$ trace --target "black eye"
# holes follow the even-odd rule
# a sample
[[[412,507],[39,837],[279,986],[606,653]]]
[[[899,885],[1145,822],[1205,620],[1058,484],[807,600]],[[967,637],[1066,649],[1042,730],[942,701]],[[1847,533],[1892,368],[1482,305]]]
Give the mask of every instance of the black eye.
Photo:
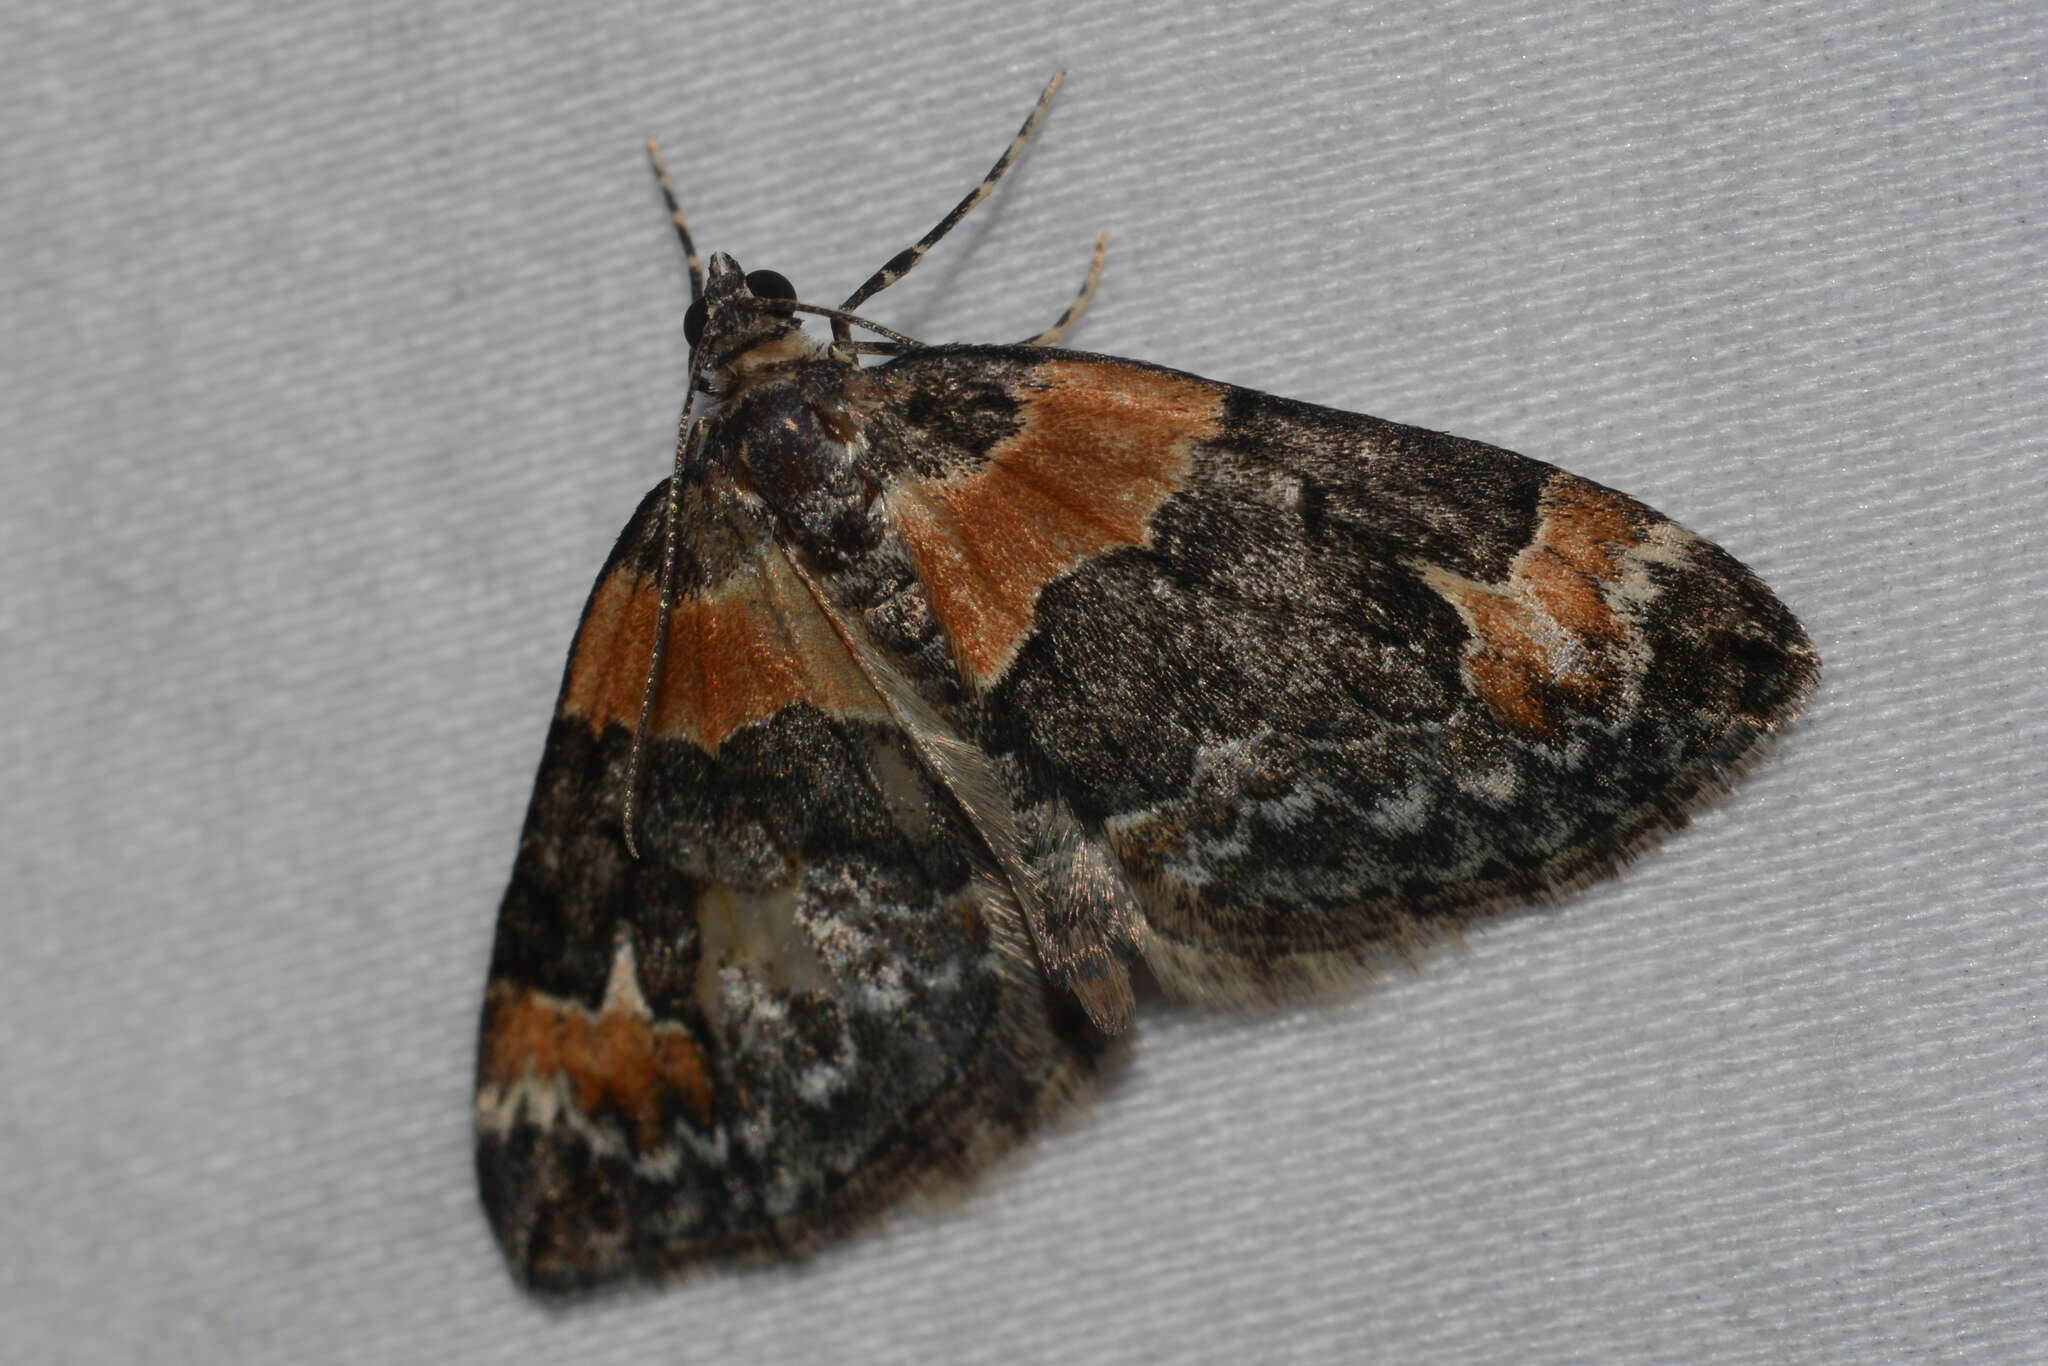
[[[687,343],[693,348],[700,342],[706,322],[706,310],[702,299],[692,301],[686,312],[683,325]]]
[[[791,282],[780,273],[770,270],[757,270],[748,273],[745,278],[750,292],[758,299],[796,301],[797,294]]]

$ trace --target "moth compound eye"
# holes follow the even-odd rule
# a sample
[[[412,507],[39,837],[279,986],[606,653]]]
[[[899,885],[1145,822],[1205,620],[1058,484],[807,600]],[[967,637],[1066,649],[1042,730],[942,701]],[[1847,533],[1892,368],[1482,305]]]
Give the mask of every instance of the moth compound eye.
[[[683,325],[686,341],[693,349],[699,344],[706,324],[706,308],[700,299],[692,301],[686,312]]]
[[[796,301],[797,294],[791,282],[780,273],[770,270],[757,270],[748,273],[745,278],[747,286],[757,299],[780,301]]]

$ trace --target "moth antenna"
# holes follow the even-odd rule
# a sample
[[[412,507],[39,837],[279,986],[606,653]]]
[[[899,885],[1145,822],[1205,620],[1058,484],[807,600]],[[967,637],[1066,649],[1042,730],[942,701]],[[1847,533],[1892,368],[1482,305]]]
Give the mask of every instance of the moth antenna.
[[[833,320],[835,334],[845,327],[857,327],[874,332],[906,348],[923,350],[927,344],[889,328],[854,315],[844,309],[797,302],[789,302],[778,305],[794,311],[819,315]],[[832,346],[835,351],[858,351],[863,349],[844,338],[837,338]]]
[[[621,818],[625,844],[630,859],[640,859],[636,830],[640,795],[645,776],[648,731],[667,649],[674,600],[679,541],[679,492],[685,467],[701,439],[701,425],[688,422],[696,391],[697,367],[693,368],[679,425],[675,462],[664,507],[664,549],[658,610],[641,701],[628,756]]]
[[[1063,314],[1052,326],[1018,344],[1028,346],[1051,346],[1056,344],[1061,336],[1085,314],[1099,283],[1106,257],[1108,234],[1100,231],[1095,238],[1091,262],[1082,286]]]
[[[696,250],[679,204],[678,198],[660,154],[655,138],[650,135],[645,140],[646,151],[659,188],[669,212],[671,221],[684,253],[693,302],[702,298],[704,277],[702,261]]]
[[[1044,116],[1066,73],[1061,69],[1055,71],[1043,89],[1034,107],[1005,151],[981,182],[960,201],[937,225],[915,244],[890,260],[842,303],[841,309],[850,311],[878,292],[903,278],[939,240],[949,232],[975,207],[987,197],[1027,144]],[[850,335],[844,320],[834,319],[833,330],[834,342],[845,343]]]

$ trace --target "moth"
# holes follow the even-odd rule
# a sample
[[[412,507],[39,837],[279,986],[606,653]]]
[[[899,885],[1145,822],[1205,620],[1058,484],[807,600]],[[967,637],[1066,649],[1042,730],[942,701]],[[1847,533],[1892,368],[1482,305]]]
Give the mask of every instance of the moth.
[[[1627,496],[1505,449],[1054,345],[1093,294],[1103,247],[1066,317],[1020,345],[927,345],[855,315],[986,197],[1044,117],[1058,74],[990,174],[928,234],[833,308],[802,302],[784,276],[697,254],[653,142],[648,148],[690,271],[689,372],[673,472],[644,498],[603,567],[578,626],[498,924],[482,1018],[474,1121],[483,1205],[517,1279],[547,1293],[676,1273],[697,1264],[805,1254],[913,1193],[957,1183],[1084,1094],[1132,1019],[1134,971],[1197,1003],[1294,999],[1355,983],[1509,902],[1547,898],[1609,872],[1730,777],[1803,704],[1819,662],[1800,625],[1753,573],[1719,548]]]

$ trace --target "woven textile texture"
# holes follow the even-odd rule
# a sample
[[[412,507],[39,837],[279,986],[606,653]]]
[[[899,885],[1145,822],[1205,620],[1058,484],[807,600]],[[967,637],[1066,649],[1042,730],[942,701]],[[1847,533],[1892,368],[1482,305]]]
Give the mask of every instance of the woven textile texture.
[[[2038,3],[1492,4],[756,5],[66,4],[0,5],[6,195],[0,197],[0,976],[0,1336],[14,1362],[932,1362],[1809,1363],[2048,1360],[2048,957],[2040,915],[2048,872],[2048,374],[2048,25]],[[871,315],[928,340],[1007,340],[1051,321],[1107,227],[1109,273],[1075,345],[1506,445],[1630,492],[1732,549],[1802,614],[1827,664],[1813,711],[1745,785],[1614,883],[1492,927],[1343,1003],[1242,1017],[1146,1002],[1130,1063],[1094,1107],[940,1211],[910,1213],[798,1270],[752,1271],[552,1313],[514,1291],[476,1205],[467,1111],[475,1020],[492,922],[576,613],[618,527],[666,467],[681,391],[684,288],[639,143],[660,134],[701,240],[834,303],[974,184],[1058,65],[1071,79],[1014,180]]]

